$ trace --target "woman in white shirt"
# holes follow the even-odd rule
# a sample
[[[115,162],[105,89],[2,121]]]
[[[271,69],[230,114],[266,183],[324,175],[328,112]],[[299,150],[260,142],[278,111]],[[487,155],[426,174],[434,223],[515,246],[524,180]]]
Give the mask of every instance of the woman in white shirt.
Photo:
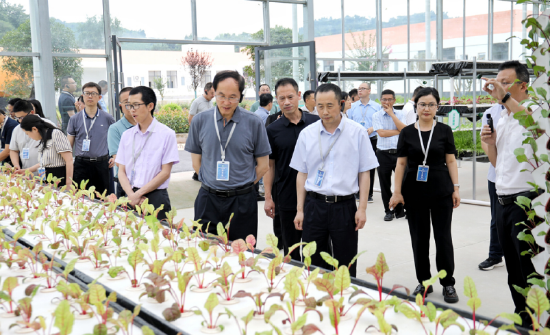
[[[59,187],[66,185],[72,185],[73,169],[73,165],[72,148],[65,134],[59,129],[35,115],[27,115],[21,122],[21,129],[32,139],[39,142],[38,146],[41,146],[39,163],[28,169],[32,172],[39,171],[39,175],[45,178],[50,174],[60,179]]]

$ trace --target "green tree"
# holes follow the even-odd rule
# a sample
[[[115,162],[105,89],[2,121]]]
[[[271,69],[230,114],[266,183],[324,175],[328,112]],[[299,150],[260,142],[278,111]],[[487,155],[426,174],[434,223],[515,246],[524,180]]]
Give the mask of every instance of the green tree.
[[[166,86],[167,86],[165,80],[164,82],[162,78],[155,78],[153,82],[153,89],[156,89],[159,93],[161,96],[161,100],[162,102],[164,98],[164,94]]]
[[[0,39],[8,32],[17,28],[29,18],[29,15],[26,14],[22,5],[13,5],[9,3],[5,0],[0,0]]]
[[[16,29],[5,34],[0,41],[0,45],[5,51],[28,52],[32,52],[30,20],[27,20]],[[50,22],[52,42],[52,52],[57,53],[77,53],[79,52],[73,31],[61,23],[52,18]],[[12,76],[29,83],[33,82],[33,66],[32,57],[9,57],[3,56],[3,62],[2,69]],[[78,83],[83,71],[81,63],[82,58],[53,57],[54,79],[54,86],[56,90],[60,88],[60,78],[66,75],[72,75]]]

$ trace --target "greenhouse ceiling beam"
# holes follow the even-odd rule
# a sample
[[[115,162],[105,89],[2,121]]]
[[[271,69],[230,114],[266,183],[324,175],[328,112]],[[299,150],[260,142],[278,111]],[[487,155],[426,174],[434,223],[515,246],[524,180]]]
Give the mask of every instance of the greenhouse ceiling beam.
[[[241,45],[245,46],[249,45],[258,46],[267,46],[267,43],[263,42],[251,42],[253,41],[248,42],[230,41],[219,41],[199,40],[195,41],[191,40],[182,40],[160,39],[150,39],[128,38],[118,38],[119,42],[124,43],[155,43],[178,44],[194,44],[217,45]]]

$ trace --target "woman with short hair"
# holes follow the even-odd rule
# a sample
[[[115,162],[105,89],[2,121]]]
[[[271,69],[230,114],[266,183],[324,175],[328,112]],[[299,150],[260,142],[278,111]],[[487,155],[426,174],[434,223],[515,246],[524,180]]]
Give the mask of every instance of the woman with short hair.
[[[57,186],[72,185],[73,171],[73,165],[72,148],[67,138],[62,131],[51,124],[42,120],[39,116],[30,114],[23,118],[20,125],[28,137],[36,141],[40,141],[38,146],[41,146],[39,163],[29,168],[31,172],[39,171],[39,176],[46,178],[50,174],[62,180]]]

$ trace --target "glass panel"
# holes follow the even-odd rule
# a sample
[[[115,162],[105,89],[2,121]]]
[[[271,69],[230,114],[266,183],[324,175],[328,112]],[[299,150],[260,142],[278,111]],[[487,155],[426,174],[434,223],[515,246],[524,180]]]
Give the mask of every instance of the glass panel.
[[[488,49],[487,45],[488,41],[488,37],[487,33],[488,29],[488,0],[466,0],[466,58],[470,60],[477,56],[477,60],[488,60],[487,53]]]
[[[527,38],[527,31],[521,21],[527,17],[527,16],[532,14],[532,6],[526,4],[522,4],[518,5],[514,3],[513,12],[513,35],[517,36],[517,38],[513,38],[511,47],[512,49],[512,59],[518,59],[525,60],[524,54],[526,50],[520,43],[522,38]]]
[[[0,3],[0,47],[4,51],[27,52],[31,52],[31,33],[29,20],[30,16],[28,0],[12,0],[8,3],[4,2]]]
[[[305,92],[303,91],[310,89],[310,85],[307,79],[310,71],[309,46],[299,47],[276,49],[259,52],[260,62],[260,81],[263,83],[267,83],[273,89],[277,80],[286,77],[293,77],[298,83],[301,92]]]
[[[72,74],[77,82],[77,91],[73,94],[77,97],[81,95],[82,91],[81,87],[86,83],[91,82],[99,83],[101,81],[108,81],[105,59],[97,58],[81,58],[82,72],[76,74]],[[102,99],[109,110],[109,101],[111,93],[111,87],[109,86],[106,92],[102,92]],[[65,58],[66,61],[76,62],[81,59],[75,58]]]
[[[436,46],[436,0],[410,0],[410,59],[437,59]],[[401,27],[396,33],[398,35],[404,35],[406,40],[406,11],[405,14],[405,20],[405,26]],[[423,65],[416,69],[411,66],[410,70],[416,70],[427,71],[430,67],[430,61],[427,65]],[[403,21],[403,17],[394,17],[393,21]],[[447,16],[447,8],[444,9],[444,20]],[[387,34],[396,28],[385,29]],[[407,58],[405,57],[389,57],[392,58]],[[383,35],[383,42],[385,37],[387,35]],[[429,26],[425,23],[429,21]],[[384,27],[388,23],[383,23]],[[383,16],[385,21],[388,19]]]
[[[510,59],[510,49],[514,39],[508,39],[513,34],[511,24],[512,11],[513,3],[499,1],[495,1],[493,9],[494,10],[493,21],[493,60],[506,60]]]
[[[133,0],[130,5],[127,1],[110,1],[111,29],[111,33],[119,37],[138,38],[169,39],[192,39],[191,0],[156,0],[153,6],[150,0]],[[151,50],[154,45],[141,43],[133,45],[132,49]],[[170,50],[170,48],[176,48],[181,51],[180,46],[175,47],[172,45],[163,45],[163,50]],[[126,49],[130,49],[130,45],[126,45]]]
[[[197,1],[197,33],[200,40],[238,41],[245,42],[251,41],[260,42],[264,41],[263,30],[263,2],[239,0],[211,0],[209,1]],[[228,24],[224,24],[222,29],[215,23],[226,21],[228,13],[234,13],[236,10],[247,15],[241,19],[230,20]]]
[[[314,11],[315,22],[314,23],[314,33],[316,44],[316,57],[337,58],[342,58],[342,32],[341,9],[341,2],[332,0],[315,0]]]
[[[376,4],[376,0],[345,0],[344,6],[345,22],[344,20],[346,58],[361,58],[365,61],[351,63],[349,67],[356,67],[356,70],[367,71],[376,69],[375,61],[376,57],[376,17],[375,12]]]
[[[463,59],[463,23],[464,15],[463,0],[444,3],[443,24],[443,60],[458,60]]]
[[[304,41],[304,12],[303,10],[304,6],[295,4],[275,3],[269,3],[270,13],[270,45],[275,45],[295,43]]]
[[[33,62],[32,57],[0,57],[0,66],[2,70],[0,73],[0,95],[6,97],[16,97],[25,98],[34,96],[33,81]]]
[[[78,10],[75,6],[75,0],[49,0],[50,29],[52,40],[52,51],[63,53],[90,53],[86,50],[105,50],[105,45],[103,11],[103,5],[101,0],[91,0],[80,3],[86,6],[86,10]]]

